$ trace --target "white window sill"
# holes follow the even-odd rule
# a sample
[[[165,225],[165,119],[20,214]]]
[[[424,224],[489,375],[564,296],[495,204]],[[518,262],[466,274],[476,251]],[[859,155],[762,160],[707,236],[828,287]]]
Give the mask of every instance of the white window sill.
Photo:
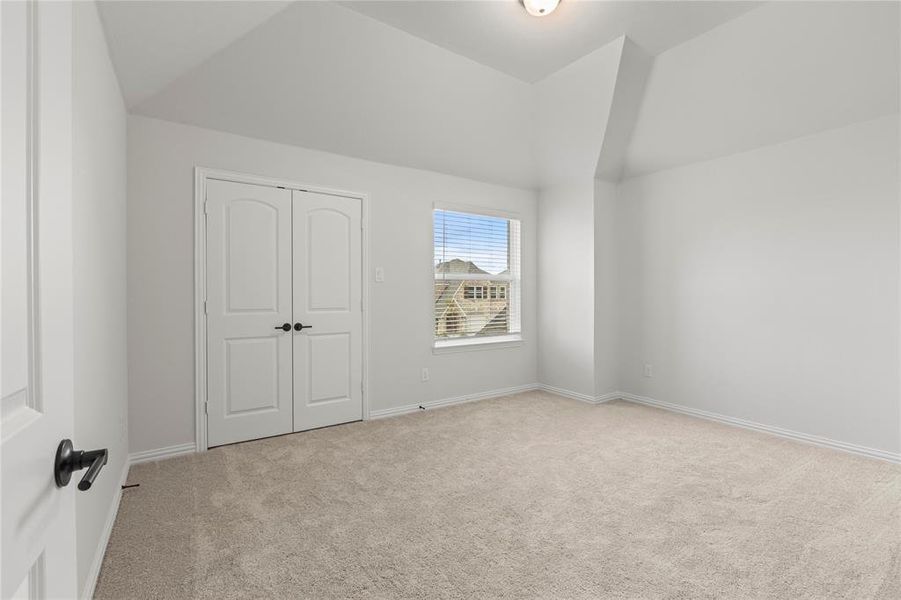
[[[438,340],[435,341],[433,347],[433,353],[438,354],[452,352],[506,348],[521,346],[523,341],[520,334],[513,335],[495,336],[479,338],[465,338]]]

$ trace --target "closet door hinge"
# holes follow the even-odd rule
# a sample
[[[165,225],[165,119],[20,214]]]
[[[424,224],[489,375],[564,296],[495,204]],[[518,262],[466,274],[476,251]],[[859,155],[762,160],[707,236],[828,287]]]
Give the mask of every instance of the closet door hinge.
[[[204,314],[208,314],[207,307],[207,300],[204,300],[203,303]]]
[[[208,415],[208,402],[204,402],[204,413]]]
[[[206,215],[208,214],[208,202],[205,200],[203,204],[203,214]]]

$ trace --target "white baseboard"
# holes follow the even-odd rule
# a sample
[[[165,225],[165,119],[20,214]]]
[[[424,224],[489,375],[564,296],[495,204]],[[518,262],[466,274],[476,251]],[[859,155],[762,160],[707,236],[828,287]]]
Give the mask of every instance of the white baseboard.
[[[595,403],[600,404],[615,400],[621,399],[622,397],[621,392],[615,391],[601,395],[597,397]]]
[[[564,397],[592,404],[600,404],[612,400],[621,398],[619,392],[613,392],[597,396],[593,396],[545,384],[538,384],[538,389]]]
[[[901,464],[901,453],[895,453],[830,439],[823,437],[790,430],[711,412],[624,392],[618,392],[617,397],[632,402],[704,419],[770,434],[785,438],[868,457]]]
[[[126,458],[119,479],[106,521],[89,571],[81,597],[85,600],[89,600],[93,598],[100,571],[112,531],[119,509],[122,492],[122,487],[126,481],[130,466],[128,458]]]
[[[195,453],[196,447],[194,442],[149,450],[133,453],[129,455],[129,463],[133,465],[151,461],[160,460],[186,454]]]
[[[371,420],[401,415],[416,412],[423,409],[431,409],[510,395],[538,389],[538,384],[524,385],[498,389],[456,397],[427,401],[420,404],[414,404],[378,410],[370,410],[370,416]]]

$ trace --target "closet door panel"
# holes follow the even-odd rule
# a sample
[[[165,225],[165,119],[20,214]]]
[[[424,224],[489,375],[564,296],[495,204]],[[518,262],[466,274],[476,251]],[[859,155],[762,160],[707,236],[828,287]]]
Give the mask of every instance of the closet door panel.
[[[299,431],[362,419],[362,319],[361,200],[323,194],[294,191],[294,320],[305,327],[294,334],[294,430]]]
[[[291,192],[283,189],[212,180],[207,185],[207,273],[208,439],[211,446],[287,433],[293,429],[292,378],[292,332],[276,328],[292,322]]]

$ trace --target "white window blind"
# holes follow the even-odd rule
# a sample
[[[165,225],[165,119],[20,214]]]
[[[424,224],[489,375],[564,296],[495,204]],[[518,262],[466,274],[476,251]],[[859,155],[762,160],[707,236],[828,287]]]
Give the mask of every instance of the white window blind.
[[[521,333],[520,302],[521,289],[520,248],[520,220],[448,210],[435,209],[433,220],[434,254],[434,335],[436,343],[517,334]]]

